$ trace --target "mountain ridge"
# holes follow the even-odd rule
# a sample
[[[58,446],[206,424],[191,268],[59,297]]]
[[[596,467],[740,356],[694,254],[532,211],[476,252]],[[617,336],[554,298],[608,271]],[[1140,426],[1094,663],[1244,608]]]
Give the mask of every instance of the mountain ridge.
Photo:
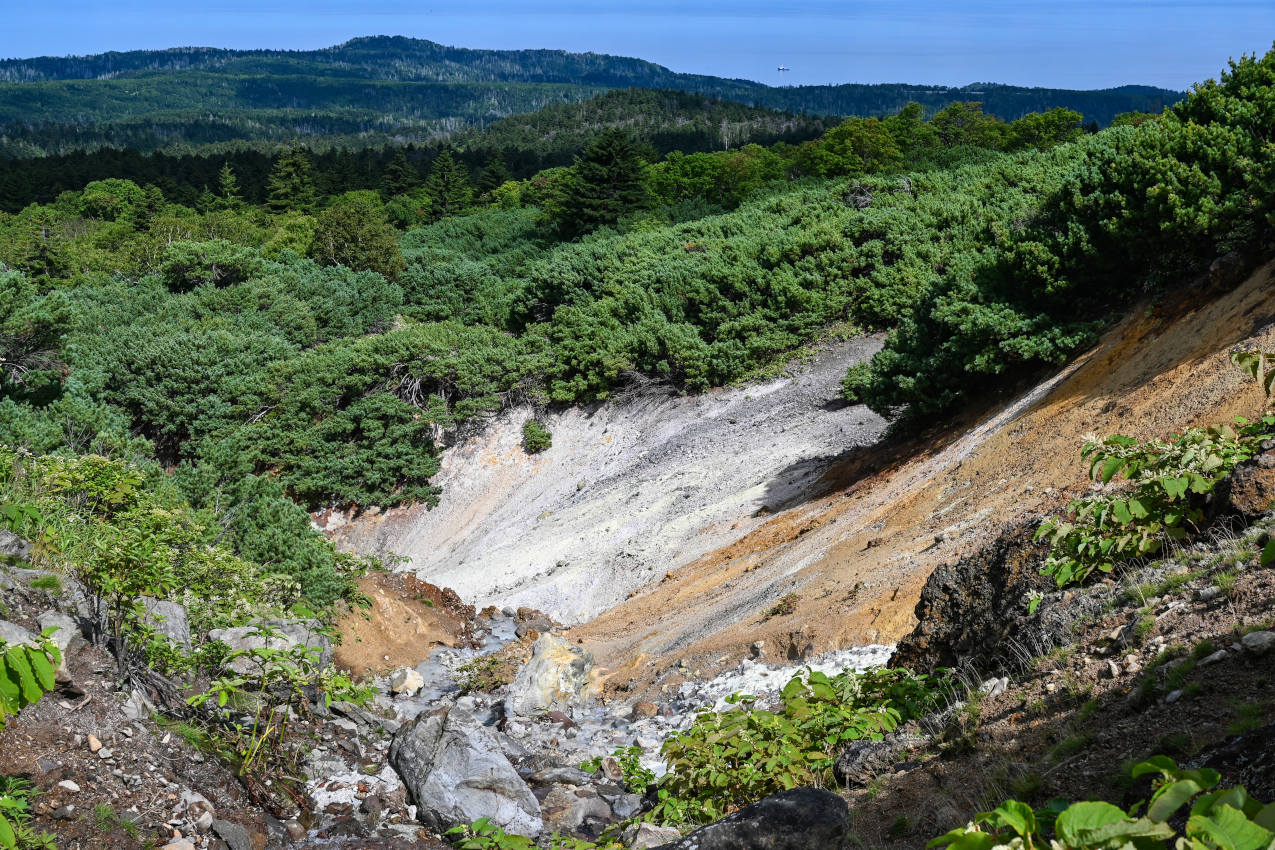
[[[930,115],[956,100],[980,100],[986,111],[1007,120],[1056,107],[1072,108],[1099,125],[1108,125],[1117,114],[1133,111],[1156,112],[1182,98],[1183,93],[1148,86],[1130,85],[1087,91],[977,82],[958,87],[932,84],[888,83],[773,87],[756,81],[677,72],[640,58],[546,49],[495,50],[455,47],[402,36],[368,36],[321,49],[302,51],[181,47],[61,57],[0,59],[0,135],[30,124],[32,114],[70,129],[156,114],[162,110],[191,109],[227,115],[289,106],[327,114],[339,111],[364,120],[393,118],[405,137],[420,138],[456,130],[439,122],[478,123],[533,111],[555,103],[575,103],[609,90],[631,88],[662,89],[714,96],[755,106],[822,116],[886,116],[917,100]],[[109,101],[109,113],[99,107]]]

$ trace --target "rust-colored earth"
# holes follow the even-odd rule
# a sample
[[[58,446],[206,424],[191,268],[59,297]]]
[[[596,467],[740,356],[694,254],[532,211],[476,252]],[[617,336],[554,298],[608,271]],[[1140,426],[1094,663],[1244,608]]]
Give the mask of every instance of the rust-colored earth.
[[[1231,292],[1194,289],[1164,304],[1144,305],[1105,334],[1098,345],[1059,375],[980,422],[946,423],[945,435],[909,446],[881,447],[844,460],[824,475],[822,494],[780,512],[742,538],[691,563],[572,632],[609,671],[612,686],[640,690],[680,658],[705,673],[738,661],[755,641],[763,640],[771,657],[793,643],[813,642],[816,651],[898,639],[914,626],[913,609],[926,578],[937,565],[955,560],[996,524],[1054,509],[1066,496],[1088,484],[1077,453],[1087,434],[1125,433],[1141,440],[1164,436],[1187,427],[1257,414],[1262,408],[1261,390],[1229,362],[1229,351],[1238,345],[1271,347],[1275,342],[1275,290],[1271,286],[1275,263],[1267,263]],[[767,617],[777,586],[798,597],[792,613]]]
[[[371,600],[367,608],[356,608],[341,618],[336,625],[343,641],[334,649],[336,665],[360,678],[366,674],[417,666],[434,646],[461,646],[468,640],[474,614],[473,607],[464,605],[455,594],[418,580],[409,574],[373,572],[358,580],[359,590]]]

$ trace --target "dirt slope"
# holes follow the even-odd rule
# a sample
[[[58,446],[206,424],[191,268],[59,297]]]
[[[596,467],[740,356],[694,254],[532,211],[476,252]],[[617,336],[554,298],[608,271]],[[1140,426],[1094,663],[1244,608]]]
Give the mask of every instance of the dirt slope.
[[[552,421],[555,446],[547,454],[529,460],[516,445],[521,419],[499,422],[482,437],[449,453],[441,478],[447,496],[435,512],[416,508],[361,519],[338,530],[345,542],[364,551],[402,551],[422,578],[455,588],[468,602],[534,605],[580,625],[572,631],[611,672],[611,683],[626,688],[671,681],[669,666],[685,657],[703,675],[733,663],[761,639],[770,657],[894,641],[912,627],[914,604],[929,573],[1002,522],[1051,509],[1085,482],[1077,451],[1086,434],[1121,432],[1145,439],[1259,410],[1259,394],[1228,361],[1228,350],[1240,343],[1275,345],[1273,262],[1230,291],[1193,290],[1166,304],[1135,311],[1070,367],[977,423],[947,423],[946,435],[909,446],[870,445],[882,424],[862,410],[828,404],[847,363],[876,349],[875,341],[832,349],[792,380],[689,399],[655,399],[561,414]],[[791,611],[774,611],[785,596]]]
[[[856,478],[863,458],[851,457],[824,477],[837,491],[782,512],[730,545],[708,554],[573,632],[614,670],[613,679],[640,686],[678,658],[689,656],[707,671],[737,660],[755,640],[765,640],[772,652],[812,644],[816,651],[872,642],[893,642],[913,626],[912,611],[924,581],[937,564],[957,558],[965,547],[1000,523],[1056,505],[1065,494],[1086,484],[1077,454],[1085,434],[1122,432],[1143,439],[1260,410],[1260,394],[1227,359],[1236,344],[1275,345],[1274,264],[1266,264],[1230,293],[1194,291],[1171,303],[1136,312],[1105,335],[1098,346],[1064,371],[946,445],[878,473]],[[778,598],[792,592],[798,598],[791,614],[766,617]]]
[[[864,408],[831,403],[847,366],[876,352],[881,341],[866,337],[831,346],[812,364],[793,367],[794,377],[688,397],[658,393],[591,408],[573,408],[541,417],[554,435],[551,449],[530,457],[521,448],[522,427],[531,410],[509,410],[477,436],[449,450],[435,480],[444,490],[439,506],[429,511],[420,506],[371,516],[337,530],[341,538],[359,550],[400,553],[420,579],[456,590],[468,603],[537,608],[564,622],[581,622],[615,605],[634,591],[765,523],[766,516],[805,494],[837,454],[876,441],[886,423]],[[339,526],[342,518],[328,516],[327,527]]]

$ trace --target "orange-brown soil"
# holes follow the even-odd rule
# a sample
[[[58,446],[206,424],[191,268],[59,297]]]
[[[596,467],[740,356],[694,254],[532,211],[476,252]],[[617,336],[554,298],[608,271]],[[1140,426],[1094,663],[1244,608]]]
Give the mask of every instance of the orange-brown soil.
[[[353,609],[338,621],[337,628],[343,639],[334,652],[336,665],[358,677],[374,672],[382,672],[405,666],[413,667],[426,658],[433,646],[462,646],[469,638],[474,612],[472,607],[464,605],[455,594],[418,580],[410,574],[375,572],[359,579],[359,590],[370,599],[370,606]]]
[[[993,527],[1010,520],[1052,510],[1087,483],[1077,452],[1087,434],[1124,433],[1143,440],[1163,436],[1190,426],[1223,421],[1261,411],[1261,391],[1228,361],[1235,345],[1275,345],[1275,290],[1271,286],[1275,263],[1268,263],[1231,291],[1193,290],[1162,304],[1144,305],[1108,331],[1097,345],[1060,374],[974,425],[953,423],[936,438],[850,457],[823,476],[824,494],[783,510],[737,541],[696,560],[572,632],[611,670],[611,685],[639,689],[657,680],[671,684],[669,665],[684,657],[704,673],[737,661],[755,641],[764,640],[769,658],[812,643],[815,652],[870,642],[894,642],[914,626],[913,610],[923,583],[938,564],[955,560]],[[793,613],[767,617],[778,593],[798,597]]]

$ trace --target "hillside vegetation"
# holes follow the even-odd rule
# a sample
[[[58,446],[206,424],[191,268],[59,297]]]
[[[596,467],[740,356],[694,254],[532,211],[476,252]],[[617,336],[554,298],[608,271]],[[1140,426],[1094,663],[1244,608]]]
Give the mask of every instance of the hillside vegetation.
[[[1173,261],[1171,282],[1223,251],[1267,238],[1269,205],[1255,190],[1270,179],[1270,155],[1258,133],[1275,57],[1248,58],[1165,115],[1085,137],[1076,114],[1060,109],[1005,124],[970,104],[955,104],[927,120],[919,104],[887,119],[849,119],[813,142],[669,156],[651,163],[615,128],[604,131],[570,167],[476,187],[450,154],[439,155],[425,176],[407,166],[391,168],[380,190],[323,196],[310,157],[296,149],[274,161],[262,208],[244,202],[232,167],[191,207],[170,203],[159,188],[110,178],[1,219],[6,342],[0,441],[36,452],[94,452],[161,464],[194,506],[217,514],[237,552],[295,575],[337,569],[310,545],[303,508],[429,501],[441,446],[511,401],[547,405],[601,400],[638,379],[695,392],[758,374],[836,326],[897,330],[871,365],[851,371],[846,393],[879,409],[929,415],[965,401],[969,389],[1056,363],[1093,339],[1094,323],[1156,281],[1144,273]],[[327,579],[302,590],[321,602],[334,592]],[[399,239],[389,220],[413,228]]]
[[[635,87],[684,91],[772,109],[818,115],[886,116],[917,100],[930,114],[955,101],[983,101],[988,111],[1007,120],[1056,107],[1074,109],[1104,127],[1120,112],[1157,111],[1181,98],[1181,93],[1137,85],[1099,91],[1070,91],[981,84],[961,88],[906,84],[788,87],[772,88],[756,82],[679,73],[639,59],[548,50],[497,51],[454,48],[411,38],[370,37],[315,51],[237,51],[195,48],[0,61],[0,154],[28,156],[104,146],[182,152],[192,146],[228,142],[275,142],[311,138],[354,145],[410,140],[420,142],[519,113],[585,100],[607,90]]]

